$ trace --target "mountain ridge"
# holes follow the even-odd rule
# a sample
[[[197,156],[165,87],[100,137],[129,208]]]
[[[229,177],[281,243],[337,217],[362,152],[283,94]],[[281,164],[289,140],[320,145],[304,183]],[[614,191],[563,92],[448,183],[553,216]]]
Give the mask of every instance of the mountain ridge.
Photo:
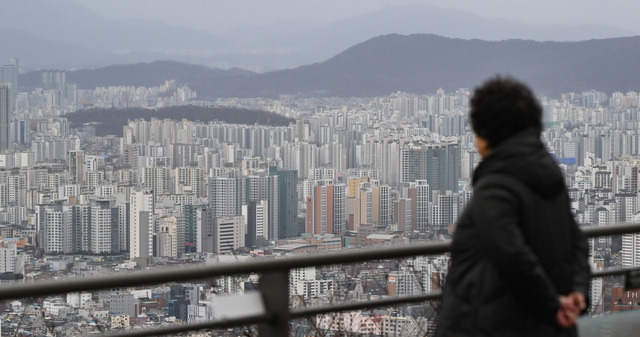
[[[604,24],[530,24],[496,18],[487,18],[470,11],[443,8],[425,4],[396,4],[374,9],[340,19],[315,22],[299,19],[284,19],[269,23],[244,22],[238,18],[238,25],[217,32],[185,27],[188,23],[171,23],[145,18],[115,18],[102,15],[82,2],[66,0],[54,1],[23,0],[13,1],[0,12],[0,35],[5,36],[0,53],[0,62],[16,57],[21,60],[22,69],[98,67],[118,63],[123,64],[168,59],[224,68],[240,67],[259,71],[285,69],[325,60],[358,43],[380,35],[395,33],[403,34],[430,33],[449,37],[478,38],[491,41],[518,38],[538,40],[582,40],[586,37],[606,38],[632,34],[626,30]],[[22,45],[24,34],[40,39],[41,43],[32,42]],[[21,30],[22,34],[14,35],[10,30]]]
[[[196,90],[200,98],[211,99],[222,97],[277,97],[282,94],[349,97],[353,96],[368,97],[387,94],[397,91],[420,93],[434,92],[441,87],[447,90],[474,87],[489,77],[499,74],[512,75],[530,84],[539,94],[556,95],[565,92],[595,89],[606,92],[636,90],[640,89],[640,72],[635,65],[635,56],[640,49],[640,36],[567,42],[542,42],[518,39],[499,41],[488,41],[477,39],[453,39],[431,34],[388,34],[379,36],[353,46],[325,61],[288,69],[259,74],[240,70],[223,70],[179,63],[163,63],[137,64],[159,79],[158,75],[175,76],[164,80],[174,79]],[[75,81],[81,73],[88,77],[93,71],[70,71],[67,75],[68,81]],[[122,85],[132,83],[133,79],[122,77]],[[154,77],[148,74],[144,76],[138,75],[140,85],[144,85],[143,77]],[[123,71],[123,75],[132,75],[133,71]],[[149,65],[165,65],[155,69]]]

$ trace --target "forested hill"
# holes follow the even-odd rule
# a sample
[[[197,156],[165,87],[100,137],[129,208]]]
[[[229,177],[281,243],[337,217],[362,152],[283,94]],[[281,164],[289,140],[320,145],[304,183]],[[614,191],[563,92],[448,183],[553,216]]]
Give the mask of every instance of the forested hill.
[[[209,122],[216,120],[233,124],[254,124],[276,126],[286,126],[294,120],[277,114],[266,111],[227,107],[172,106],[159,109],[145,109],[141,108],[123,109],[99,109],[97,108],[79,111],[65,115],[71,124],[71,127],[78,127],[88,123],[97,123],[96,128],[96,135],[100,136],[111,135],[122,135],[123,127],[129,120],[142,119],[149,120],[153,118],[163,119],[168,118],[176,120],[180,120],[185,119],[193,121]]]

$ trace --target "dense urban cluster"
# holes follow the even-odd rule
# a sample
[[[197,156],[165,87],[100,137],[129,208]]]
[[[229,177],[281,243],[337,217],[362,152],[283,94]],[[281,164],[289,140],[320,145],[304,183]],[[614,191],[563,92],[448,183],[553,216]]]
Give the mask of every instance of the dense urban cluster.
[[[263,109],[296,119],[287,127],[164,119],[130,120],[120,136],[96,137],[94,124],[73,129],[63,114],[90,107],[123,108],[193,104],[196,93],[170,79],[162,86],[153,88],[115,87],[84,90],[65,80],[64,70],[43,70],[41,88],[29,93],[18,92],[18,62],[0,67],[0,274],[4,283],[73,277],[85,277],[172,266],[225,263],[364,247],[374,247],[449,239],[457,218],[472,195],[472,173],[479,160],[467,120],[469,89],[422,94],[395,93],[376,98],[343,98],[220,99],[212,104]],[[640,95],[636,92],[610,94],[594,91],[564,94],[557,99],[538,97],[544,109],[544,141],[564,171],[578,223],[602,226],[639,219],[638,183],[640,164]],[[63,335],[82,334],[105,329],[128,329],[202,321],[235,315],[229,301],[247,301],[241,312],[259,305],[254,293],[259,275],[244,275],[179,284],[69,294],[39,299],[2,303],[2,331]],[[289,275],[289,296],[292,307],[424,293],[440,288],[449,261],[445,255],[394,261],[381,261],[349,265],[296,269]],[[413,336],[431,329],[435,313],[430,305],[408,305],[398,308],[325,315],[290,323],[298,333],[317,331]],[[640,265],[640,233],[600,239],[591,243],[592,268]],[[636,293],[624,292],[618,283],[592,280],[591,313],[613,312],[639,306]],[[226,331],[231,336],[242,331]]]

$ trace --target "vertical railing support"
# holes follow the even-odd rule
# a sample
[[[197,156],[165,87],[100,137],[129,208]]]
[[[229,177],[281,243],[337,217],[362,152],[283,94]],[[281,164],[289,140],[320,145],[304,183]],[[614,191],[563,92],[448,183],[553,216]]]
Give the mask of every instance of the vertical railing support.
[[[259,283],[259,288],[264,302],[265,310],[274,317],[271,321],[260,324],[258,331],[260,337],[281,337],[288,336],[288,324],[290,316],[289,305],[289,287],[288,270],[278,270],[262,274]]]

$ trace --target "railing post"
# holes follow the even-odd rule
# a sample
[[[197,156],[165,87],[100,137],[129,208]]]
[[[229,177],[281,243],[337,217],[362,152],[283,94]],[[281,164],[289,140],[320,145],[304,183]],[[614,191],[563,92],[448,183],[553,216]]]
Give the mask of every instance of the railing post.
[[[259,287],[267,313],[273,315],[273,320],[260,324],[258,331],[260,337],[281,337],[288,336],[288,324],[290,316],[289,307],[289,287],[288,270],[278,270],[264,273],[263,273],[259,282]]]

